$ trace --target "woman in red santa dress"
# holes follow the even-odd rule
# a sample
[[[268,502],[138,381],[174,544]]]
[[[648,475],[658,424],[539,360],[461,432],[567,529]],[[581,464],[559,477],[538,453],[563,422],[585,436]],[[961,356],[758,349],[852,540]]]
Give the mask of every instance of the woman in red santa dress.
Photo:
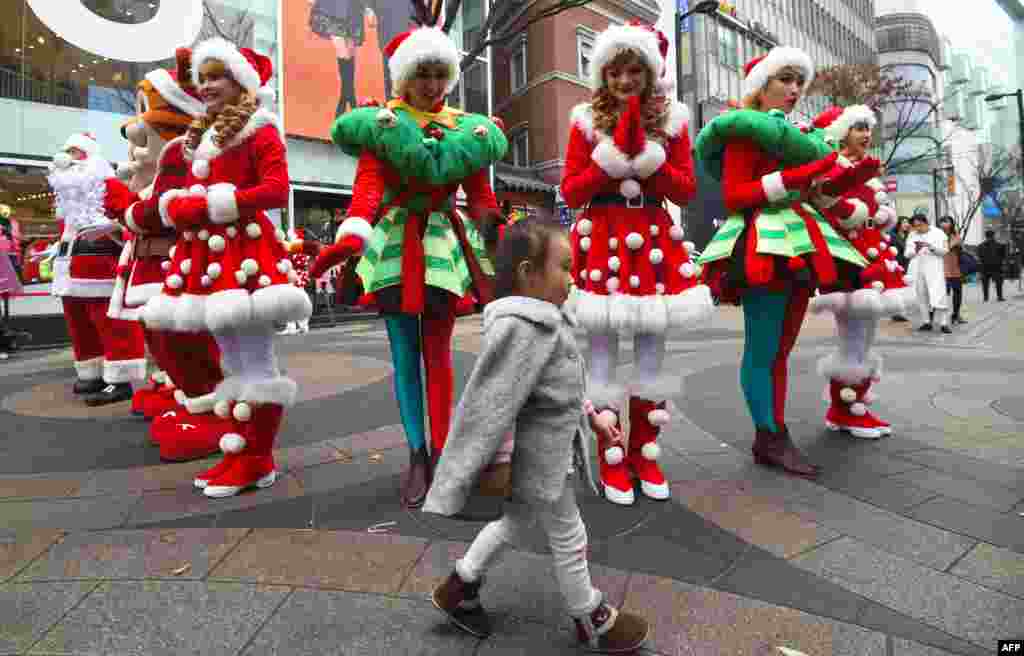
[[[837,351],[819,362],[819,372],[830,379],[826,398],[830,404],[824,421],[830,430],[843,430],[858,438],[874,439],[891,434],[891,425],[872,414],[868,407],[876,398],[869,388],[882,377],[882,357],[871,352],[880,317],[902,315],[914,298],[914,289],[905,284],[903,267],[897,262],[897,249],[888,242],[887,232],[898,218],[877,176],[849,190],[836,199],[824,199],[821,210],[834,226],[870,263],[860,275],[861,288],[851,291],[835,291],[812,298],[809,309],[812,313],[832,312],[836,322],[839,342]],[[832,107],[817,117],[814,123],[839,150],[836,169],[850,169],[866,158],[871,145],[872,131],[877,121],[874,111],[867,106],[857,105],[844,108]]]
[[[650,498],[667,499],[670,489],[657,463],[659,431],[670,420],[665,401],[679,390],[681,381],[662,372],[667,332],[689,328],[710,315],[713,307],[708,287],[698,284],[697,271],[689,256],[692,247],[664,207],[665,199],[684,206],[696,193],[686,107],[667,96],[664,77],[667,39],[649,25],[612,26],[597,37],[593,53],[591,86],[594,100],[574,108],[561,190],[570,208],[587,207],[571,230],[576,290],[571,301],[581,325],[589,332],[591,380],[587,390],[597,410],[612,413],[622,427],[623,442],[600,444],[600,475],[606,499],[625,506],[634,503],[633,475],[640,480],[641,491]],[[635,370],[628,389],[615,383],[620,335],[633,335]]]
[[[219,439],[224,460],[196,477],[195,483],[209,497],[229,497],[248,487],[268,487],[277,477],[272,451],[285,409],[295,402],[296,383],[280,374],[274,350],[275,325],[308,317],[312,310],[308,296],[293,285],[296,275],[287,256],[284,233],[274,227],[264,212],[287,205],[289,185],[285,148],[277,116],[263,107],[274,95],[265,85],[273,73],[270,59],[218,38],[199,44],[192,53],[192,79],[208,112],[195,121],[184,139],[170,144],[163,158],[178,158],[189,165],[184,188],[163,192],[158,199],[162,222],[178,232],[162,293],[149,300],[140,314],[147,327],[183,333],[212,332],[220,348],[225,378],[212,394],[215,414],[231,422],[233,430]]]
[[[138,85],[137,100],[140,114],[121,131],[130,142],[130,161],[122,168],[131,174],[127,187],[118,179],[107,180],[106,213],[124,225],[132,236],[121,255],[109,316],[139,322],[143,305],[162,290],[164,278],[171,265],[170,252],[176,238],[174,230],[164,224],[159,214],[159,198],[164,192],[185,186],[188,169],[180,147],[168,148],[175,140],[182,140],[192,121],[206,112],[190,77],[191,51],[182,47],[176,52],[177,69],[150,71]],[[213,390],[223,380],[217,343],[208,332],[176,332],[147,328],[145,334],[151,357],[160,370],[153,374],[154,387],[138,390],[133,398],[133,409],[154,420],[149,430],[163,460],[184,461],[204,457],[219,451],[219,437],[233,429],[230,421],[213,414]]]

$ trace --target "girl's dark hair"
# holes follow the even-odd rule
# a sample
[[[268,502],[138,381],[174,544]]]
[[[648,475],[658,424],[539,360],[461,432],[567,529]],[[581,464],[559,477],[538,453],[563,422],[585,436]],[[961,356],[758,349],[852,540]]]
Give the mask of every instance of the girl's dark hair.
[[[526,260],[536,267],[543,267],[548,254],[549,245],[554,235],[566,235],[566,229],[555,220],[542,217],[531,217],[519,221],[507,227],[497,250],[495,265],[495,299],[519,294],[519,284],[518,273],[520,265]]]

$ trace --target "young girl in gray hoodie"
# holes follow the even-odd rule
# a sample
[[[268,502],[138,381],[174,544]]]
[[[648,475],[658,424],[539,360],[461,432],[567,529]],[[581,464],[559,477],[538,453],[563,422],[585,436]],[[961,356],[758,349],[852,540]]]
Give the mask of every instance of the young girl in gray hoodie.
[[[509,227],[496,255],[496,298],[484,311],[485,343],[459,404],[422,511],[451,516],[462,510],[481,472],[491,463],[507,431],[514,430],[515,447],[512,457],[512,494],[505,506],[504,517],[485,526],[449,576],[433,593],[433,602],[458,627],[480,638],[491,634],[490,621],[478,598],[484,573],[506,545],[537,521],[548,536],[558,582],[581,644],[593,651],[615,653],[635,650],[645,642],[650,627],[644,618],[613,608],[591,583],[587,559],[587,535],[567,475],[578,451],[589,479],[588,425],[610,439],[616,439],[614,420],[596,413],[584,398],[584,365],[574,337],[574,320],[562,311],[571,284],[572,256],[565,228],[552,220],[526,219]]]

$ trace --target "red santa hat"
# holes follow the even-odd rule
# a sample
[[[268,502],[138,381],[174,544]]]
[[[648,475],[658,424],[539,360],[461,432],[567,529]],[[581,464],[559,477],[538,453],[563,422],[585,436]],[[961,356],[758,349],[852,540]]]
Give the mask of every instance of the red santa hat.
[[[199,87],[199,70],[205,62],[212,59],[221,61],[237,83],[250,93],[254,94],[258,102],[265,106],[271,104],[275,97],[274,89],[266,85],[273,74],[273,66],[270,59],[248,48],[240,48],[221,38],[212,38],[196,46],[192,54],[191,78],[194,86]]]
[[[100,145],[92,134],[87,133],[76,133],[71,135],[66,141],[61,150],[66,152],[72,148],[76,148],[83,151],[89,158],[100,155],[101,151]]]
[[[634,52],[650,69],[656,78],[655,82],[662,93],[671,85],[666,75],[666,60],[669,44],[666,36],[654,27],[637,21],[633,21],[626,25],[615,25],[608,28],[598,35],[593,46],[590,74],[590,85],[593,92],[604,86],[603,68],[619,54],[626,51]]]
[[[388,59],[388,64],[396,95],[402,95],[405,82],[414,77],[419,66],[425,63],[442,63],[450,71],[445,93],[451,93],[459,80],[461,59],[458,48],[450,37],[441,28],[432,26],[422,26],[397,35],[384,47],[384,52]]]
[[[854,105],[845,108],[832,106],[814,119],[813,125],[817,128],[824,129],[827,135],[837,142],[841,142],[845,138],[852,127],[860,123],[865,123],[872,129],[878,121],[874,111],[870,107],[863,105]]]
[[[774,48],[765,55],[751,60],[744,66],[745,76],[743,84],[743,95],[747,96],[763,89],[771,78],[784,68],[793,66],[804,73],[804,81],[803,89],[805,93],[815,75],[815,70],[811,59],[806,53],[796,47],[780,46]]]
[[[199,117],[205,113],[205,107],[191,78],[191,51],[186,48],[178,48],[176,52],[177,68],[172,70],[156,69],[147,73],[144,78],[149,81],[160,95],[165,100],[173,107],[193,117]]]

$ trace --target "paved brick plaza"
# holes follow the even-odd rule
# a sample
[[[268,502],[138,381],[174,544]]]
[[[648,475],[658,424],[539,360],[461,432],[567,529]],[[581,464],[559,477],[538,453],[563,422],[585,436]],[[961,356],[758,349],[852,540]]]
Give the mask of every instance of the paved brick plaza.
[[[130,417],[126,404],[93,410],[82,406],[69,394],[70,352],[24,352],[0,366],[0,654],[549,654],[576,653],[539,533],[507,555],[483,588],[483,601],[496,617],[497,633],[484,643],[449,628],[427,597],[482,524],[407,512],[398,505],[398,475],[408,459],[392,394],[386,335],[377,321],[282,338],[282,363],[300,383],[300,402],[286,418],[277,456],[285,475],[273,488],[220,500],[208,500],[191,487],[191,476],[208,463],[161,464],[141,420]],[[686,372],[685,387],[662,443],[673,499],[620,508],[577,490],[591,540],[592,572],[613,602],[640,611],[655,623],[648,655],[778,655],[780,646],[810,655],[928,656],[993,654],[997,638],[1024,637],[1024,301],[1009,284],[1009,302],[982,304],[977,286],[967,287],[965,315],[970,322],[950,335],[914,333],[910,324],[882,323],[878,349],[886,358],[878,408],[896,429],[892,438],[865,442],[822,429],[824,381],[814,371],[833,331],[830,318],[809,317],[793,359],[789,413],[791,433],[826,471],[816,483],[789,478],[754,465],[749,455],[751,428],[737,385],[742,322],[737,308],[723,307],[705,331],[669,345],[669,365]],[[456,340],[457,393],[480,346],[479,318],[460,320]]]

